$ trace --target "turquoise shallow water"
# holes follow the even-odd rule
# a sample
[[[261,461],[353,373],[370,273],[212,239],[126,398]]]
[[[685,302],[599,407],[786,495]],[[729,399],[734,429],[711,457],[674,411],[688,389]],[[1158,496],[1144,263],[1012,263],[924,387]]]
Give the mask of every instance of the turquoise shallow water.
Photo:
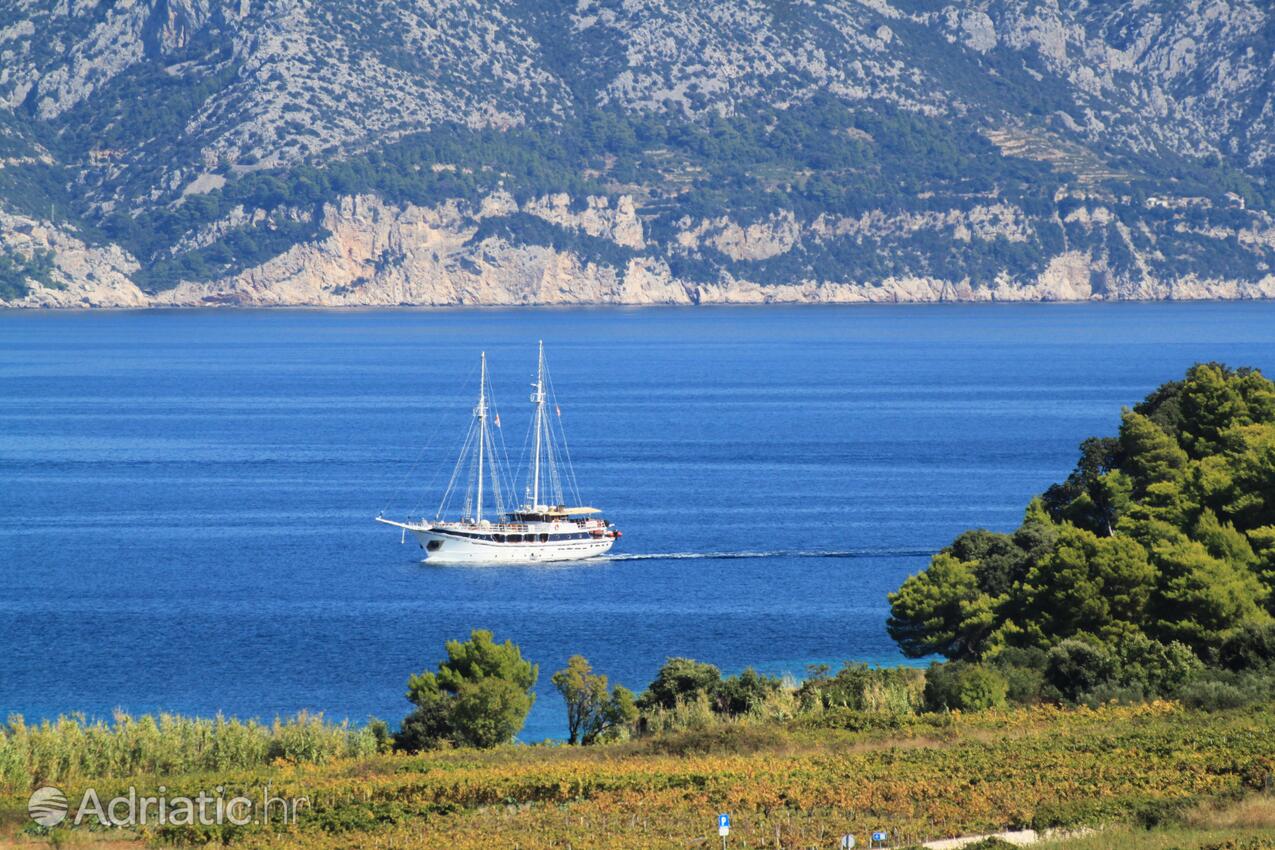
[[[523,738],[537,739],[565,732],[564,710],[547,677],[577,651],[613,678],[638,690],[668,655],[693,655],[733,672],[747,665],[799,675],[808,662],[900,660],[884,631],[886,594],[965,527],[1012,528],[1029,496],[1067,474],[1082,437],[1114,431],[1120,409],[1199,359],[1275,368],[1275,303],[559,310],[0,313],[0,714],[166,710],[268,717],[305,708],[353,719],[402,717],[407,674],[438,662],[443,641],[482,626],[515,640],[541,665],[540,695]],[[569,566],[474,568],[421,566],[417,551],[371,517],[434,507],[470,412],[479,349],[488,350],[505,433],[515,451],[527,427],[526,387],[540,337],[544,337],[582,491],[625,531],[613,559]]]

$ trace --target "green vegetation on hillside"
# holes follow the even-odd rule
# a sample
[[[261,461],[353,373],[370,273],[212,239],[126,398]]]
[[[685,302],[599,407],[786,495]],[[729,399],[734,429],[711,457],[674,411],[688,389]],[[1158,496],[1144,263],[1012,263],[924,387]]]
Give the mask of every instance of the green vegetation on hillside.
[[[54,254],[47,250],[37,250],[28,256],[15,251],[9,251],[0,246],[0,301],[15,300],[28,295],[30,282],[34,281],[46,286],[55,286],[52,276]]]
[[[968,207],[993,190],[1004,191],[1031,209],[1047,208],[1061,180],[1043,165],[1025,160],[1004,160],[980,134],[878,102],[851,108],[835,98],[821,96],[788,109],[760,108],[753,113],[696,121],[608,109],[583,110],[564,124],[541,124],[501,131],[443,125],[341,161],[231,175],[226,187],[134,213],[123,208],[92,222],[150,266],[143,276],[147,287],[163,290],[182,279],[200,280],[225,271],[197,252],[170,258],[168,249],[198,227],[224,217],[240,206],[280,214],[299,209],[315,218],[319,207],[351,194],[371,193],[391,202],[430,205],[457,198],[473,202],[500,188],[521,201],[564,191],[578,201],[590,194],[634,193],[656,213],[648,223],[651,239],[671,245],[677,222],[684,216],[711,218],[726,214],[743,223],[763,219],[777,209],[790,209],[806,220],[822,214],[858,215],[870,210],[900,211],[916,207],[919,194],[931,196],[920,208]],[[680,274],[711,281],[722,267],[764,282],[786,281],[808,275],[863,279],[922,265],[929,270],[958,268],[988,278],[1007,261],[1037,272],[1052,243],[1026,244],[998,240],[953,246],[942,239],[913,237],[897,245],[897,256],[863,252],[853,239],[830,239],[811,252],[800,251],[767,262],[740,264],[714,250],[671,257]],[[497,234],[513,241],[579,251],[587,259],[622,266],[634,253],[604,240],[572,232],[526,214],[485,221],[474,240]],[[280,229],[276,239],[257,239],[270,247],[250,256],[253,263],[315,232]]]
[[[85,204],[62,203],[89,238],[113,240],[143,261],[138,283],[151,290],[228,275],[267,260],[297,242],[321,238],[321,207],[351,194],[371,193],[392,203],[431,205],[454,199],[474,202],[501,188],[521,201],[563,191],[578,201],[589,195],[633,194],[642,208],[649,241],[680,277],[711,282],[723,271],[765,284],[802,280],[876,280],[891,275],[922,274],[987,282],[1006,269],[1013,276],[1036,275],[1058,251],[1110,244],[1117,267],[1125,236],[1060,223],[1069,210],[1053,198],[1070,177],[1041,162],[1004,156],[978,132],[877,101],[850,105],[826,95],[782,109],[761,106],[729,117],[687,118],[586,107],[565,120],[503,130],[441,125],[344,159],[236,174],[223,163],[224,188],[154,204],[118,204],[107,214]],[[955,241],[940,229],[881,236],[880,244],[867,251],[860,237],[830,235],[764,260],[734,260],[712,247],[679,249],[674,236],[683,220],[728,216],[744,225],[790,209],[804,222],[822,215],[855,217],[874,211],[888,215],[967,210],[997,195],[1038,218],[1030,239],[983,238]],[[550,245],[608,265],[623,266],[636,252],[522,214],[486,220],[474,240],[499,235],[514,243]],[[1255,279],[1263,273],[1261,256],[1183,231],[1160,246],[1183,273],[1193,270]],[[1234,189],[1260,207],[1261,195],[1222,165],[1174,162],[1175,181],[1218,200],[1215,208],[1193,211],[1200,227],[1228,224],[1224,190]],[[231,231],[206,248],[173,252],[182,239],[241,208],[267,212],[266,223]],[[39,186],[58,179],[50,167],[32,165],[1,176],[11,182],[40,175],[38,184],[14,188],[27,212],[45,201]],[[1112,202],[1135,240],[1143,238],[1136,222],[1159,215],[1141,205],[1148,192],[1134,185],[1132,203]],[[133,85],[146,77],[134,74],[115,81],[117,86]]]
[[[1014,678],[1039,697],[1070,700],[1137,699],[1166,695],[1216,706],[1275,697],[1275,384],[1256,371],[1201,363],[1123,413],[1118,437],[1086,439],[1074,473],[1032,502],[1019,529],[1010,535],[974,529],[961,535],[891,596],[890,632],[907,654],[918,657],[936,653],[970,666],[982,661]]]

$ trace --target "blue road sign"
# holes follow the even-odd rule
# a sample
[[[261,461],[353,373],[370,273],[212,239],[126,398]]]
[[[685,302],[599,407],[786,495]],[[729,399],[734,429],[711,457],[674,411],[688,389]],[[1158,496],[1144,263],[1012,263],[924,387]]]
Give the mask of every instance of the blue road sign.
[[[887,833],[883,831],[877,832],[872,832],[872,839],[874,842],[879,841],[886,841],[888,837]]]
[[[729,828],[731,825],[730,815],[726,813],[718,814],[718,825],[719,829],[725,828]]]

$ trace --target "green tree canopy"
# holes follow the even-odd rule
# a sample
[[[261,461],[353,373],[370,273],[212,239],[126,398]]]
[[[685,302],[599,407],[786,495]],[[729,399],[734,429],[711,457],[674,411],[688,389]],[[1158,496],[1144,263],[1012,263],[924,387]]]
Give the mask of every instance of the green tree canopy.
[[[474,630],[468,641],[453,640],[446,643],[447,659],[440,663],[436,673],[427,671],[409,677],[407,697],[417,708],[404,720],[398,739],[401,749],[417,750],[437,746],[446,740],[458,745],[486,748],[510,741],[521,729],[535,699],[532,689],[538,677],[538,667],[522,657],[519,647],[510,641],[496,644],[490,631]]]
[[[569,658],[567,667],[554,673],[551,680],[566,702],[568,719],[569,743],[588,745],[618,734],[637,719],[638,712],[632,692],[620,685],[609,689],[606,675],[594,674],[590,664],[583,656],[575,655]]]
[[[1256,633],[1271,624],[1275,592],[1275,385],[1257,371],[1210,363],[1193,366],[1182,380],[1164,384],[1122,415],[1118,436],[1085,439],[1074,472],[1029,505],[1022,525],[1010,535],[980,530],[965,532],[890,596],[889,632],[909,657],[935,654],[966,661],[991,658],[1010,649],[1059,650],[1048,657],[1060,694],[1088,693],[1101,684],[1095,674],[1110,658],[1114,687],[1163,692],[1182,678],[1187,652],[1198,662],[1216,663],[1220,650],[1240,632]]]
[[[936,555],[926,570],[907,579],[897,592],[890,594],[891,614],[887,623],[888,632],[910,658],[939,653],[954,659],[976,658],[980,655],[996,625],[997,601],[979,586],[977,562],[962,561],[948,551]]]
[[[1124,537],[1099,537],[1091,531],[1065,523],[1061,528],[1054,548],[1034,566],[1015,589],[1015,596],[1022,602],[1024,635],[1019,641],[1045,647],[1059,640],[1084,631],[1115,639],[1139,629],[1145,622],[1145,611],[1155,583],[1155,569],[1149,562],[1146,551],[1134,540]]]

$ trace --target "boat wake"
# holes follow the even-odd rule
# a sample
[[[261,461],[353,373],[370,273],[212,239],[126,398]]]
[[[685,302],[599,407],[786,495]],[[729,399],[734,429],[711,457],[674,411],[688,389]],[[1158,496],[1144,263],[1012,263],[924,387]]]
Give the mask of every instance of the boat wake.
[[[649,560],[722,560],[790,558],[832,559],[847,559],[885,557],[917,557],[934,555],[933,551],[916,549],[884,549],[827,550],[795,550],[657,553],[619,553],[599,556],[593,560],[626,561]]]

